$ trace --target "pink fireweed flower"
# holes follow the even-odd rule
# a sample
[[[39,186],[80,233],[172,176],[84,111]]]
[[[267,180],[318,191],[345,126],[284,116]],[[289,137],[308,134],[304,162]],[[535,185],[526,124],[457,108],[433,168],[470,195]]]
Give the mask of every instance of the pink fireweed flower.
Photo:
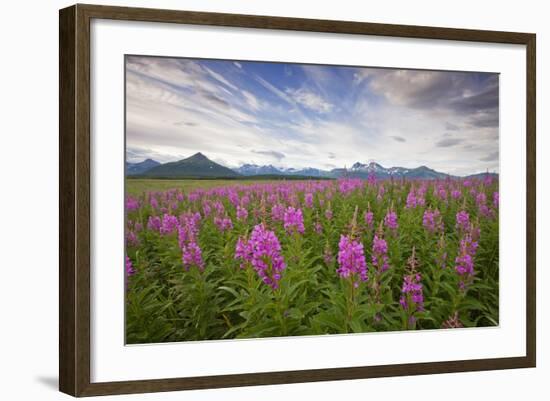
[[[227,197],[231,204],[235,207],[239,204],[239,196],[237,192],[232,190],[228,193]]]
[[[408,260],[407,274],[405,274],[404,278],[399,302],[401,306],[407,314],[408,318],[408,328],[413,329],[416,322],[416,313],[424,311],[424,306],[423,287],[421,281],[421,275],[416,271],[417,261],[415,255],[415,247],[412,248],[412,253]]]
[[[130,276],[134,274],[135,274],[135,269],[134,271],[133,265],[129,257],[127,255],[125,261],[125,266],[126,276]]]
[[[438,209],[432,210],[428,209],[424,211],[423,220],[423,225],[426,230],[431,233],[442,232],[444,228],[444,224],[441,217],[440,213]]]
[[[214,209],[216,210],[219,215],[220,213],[220,215],[225,213],[225,208],[222,202],[220,201],[214,201],[213,204]]]
[[[240,260],[240,268],[242,269],[246,268],[247,263],[251,263],[252,257],[252,246],[250,242],[245,238],[239,237],[236,244],[235,253],[234,257],[236,260]]]
[[[494,191],[492,196],[493,200],[493,206],[496,208],[500,207],[499,206],[499,193],[498,191]]]
[[[402,287],[402,294],[399,302],[403,309],[410,311],[410,312],[423,311],[424,309],[423,287],[421,283],[421,275],[417,273],[405,275]]]
[[[169,214],[164,214],[162,218],[162,222],[159,230],[162,235],[168,235],[174,233],[176,230],[179,222],[177,217]]]
[[[312,208],[313,206],[313,194],[311,193],[306,193],[304,197],[304,201],[307,208]]]
[[[136,235],[134,231],[128,231],[126,237],[126,243],[131,246],[135,246],[139,245],[139,240]]]
[[[274,205],[273,205],[271,209],[271,217],[273,221],[282,221],[285,212],[284,211],[284,207],[282,204],[278,203]]]
[[[469,215],[467,212],[462,210],[463,211],[459,211],[456,215],[456,225],[459,230],[464,232],[468,230],[470,226]]]
[[[251,251],[250,263],[256,271],[264,283],[269,286],[274,290],[278,288],[282,272],[286,267],[281,251],[281,247],[278,239],[274,232],[267,229],[261,224],[255,226],[250,237],[249,244]]]
[[[201,217],[198,212],[194,213],[188,212],[180,215],[180,223],[178,226],[178,241],[181,249],[186,243],[195,241],[199,231],[199,224]]]
[[[218,217],[217,215],[214,219],[214,223],[218,228],[221,232],[232,229],[233,228],[233,224],[231,219],[227,216],[223,217]]]
[[[458,190],[455,189],[451,191],[451,197],[456,200],[461,198],[462,193]]]
[[[284,218],[283,216],[285,230],[290,234],[296,232],[302,234],[304,233],[304,226],[302,210],[289,206],[284,213]]]
[[[201,195],[199,192],[195,191],[190,193],[189,193],[187,197],[188,197],[188,201],[192,203],[197,201],[200,199]]]
[[[369,229],[372,229],[374,224],[374,216],[373,212],[369,209],[364,213],[364,219],[365,223]]]
[[[476,204],[479,206],[486,203],[486,196],[484,192],[479,192],[476,196]]]
[[[158,209],[159,205],[158,200],[153,196],[151,196],[150,200],[150,204],[151,208],[155,210]]]
[[[459,253],[455,260],[455,270],[460,278],[459,287],[462,291],[466,290],[468,284],[471,283],[475,274],[474,267],[474,259],[478,246],[478,242],[474,239],[470,233],[466,233],[460,242]]]
[[[360,281],[368,281],[366,260],[364,254],[363,244],[358,241],[352,239],[351,236],[346,236],[342,235],[339,243],[338,262],[339,267],[338,267],[337,272],[341,278],[351,278],[354,286],[358,287]]]
[[[242,221],[246,220],[248,217],[248,212],[246,208],[245,207],[237,206],[236,213],[237,220]]]
[[[388,228],[393,231],[396,231],[398,227],[397,216],[397,214],[391,208],[387,213],[384,219],[384,225]]]
[[[338,189],[339,191],[342,195],[346,196],[350,194],[357,189],[362,188],[363,184],[362,180],[358,179],[351,179],[347,178],[349,179],[339,179],[338,182]]]
[[[241,206],[244,208],[249,205],[250,201],[250,197],[247,195],[243,195],[240,202]]]
[[[187,270],[194,266],[197,267],[200,271],[204,271],[204,261],[202,257],[202,252],[200,247],[195,241],[191,241],[182,247],[182,261],[184,269]]]
[[[377,234],[376,234],[373,241],[371,259],[373,266],[379,273],[383,273],[389,269],[388,256],[387,254],[388,250],[387,242]]]
[[[161,218],[158,216],[149,216],[147,226],[148,230],[160,232],[161,226]]]
[[[132,197],[128,197],[127,196],[125,205],[126,207],[126,211],[134,211],[139,209],[140,205],[138,200]]]
[[[418,204],[417,202],[417,198],[415,194],[414,188],[411,187],[411,189],[408,194],[407,196],[406,203],[406,208],[410,209],[411,208],[415,208]]]
[[[210,214],[212,210],[210,204],[206,199],[202,204],[202,209],[205,217],[208,217]]]

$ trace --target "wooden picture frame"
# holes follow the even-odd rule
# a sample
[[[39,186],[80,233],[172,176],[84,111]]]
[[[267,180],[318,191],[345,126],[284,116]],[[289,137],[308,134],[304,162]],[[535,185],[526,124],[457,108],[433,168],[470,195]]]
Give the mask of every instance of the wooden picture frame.
[[[353,379],[532,367],[536,366],[536,268],[535,264],[536,244],[536,153],[535,149],[536,93],[535,79],[536,69],[536,34],[352,22],[196,12],[86,5],[75,5],[61,10],[59,20],[60,35],[59,106],[60,139],[59,212],[60,235],[59,240],[60,263],[59,312],[59,391],[75,396],[87,396],[259,385]],[[514,357],[359,367],[353,367],[212,376],[92,383],[90,377],[91,352],[90,310],[90,120],[90,23],[94,18],[101,19],[173,23],[227,27],[233,27],[383,36],[524,45],[526,49],[527,93],[526,143],[527,147],[526,240],[526,356]]]

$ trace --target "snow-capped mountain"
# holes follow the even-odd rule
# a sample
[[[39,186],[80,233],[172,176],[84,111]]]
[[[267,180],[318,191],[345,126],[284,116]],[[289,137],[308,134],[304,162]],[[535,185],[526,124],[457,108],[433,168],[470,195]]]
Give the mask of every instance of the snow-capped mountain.
[[[245,176],[262,175],[279,175],[284,174],[282,171],[271,165],[267,165],[261,166],[254,164],[245,164],[233,170]]]
[[[372,175],[379,179],[396,178],[436,179],[446,178],[447,174],[436,171],[425,166],[421,166],[413,169],[401,167],[394,167],[386,168],[380,164],[373,161],[366,163],[356,162],[349,168],[337,168],[330,170],[324,170],[310,167],[298,169],[296,168],[278,168],[271,165],[262,166],[254,164],[245,164],[234,170],[240,174],[247,176],[262,175],[280,175],[299,176],[316,177],[337,178],[344,177],[367,178]]]

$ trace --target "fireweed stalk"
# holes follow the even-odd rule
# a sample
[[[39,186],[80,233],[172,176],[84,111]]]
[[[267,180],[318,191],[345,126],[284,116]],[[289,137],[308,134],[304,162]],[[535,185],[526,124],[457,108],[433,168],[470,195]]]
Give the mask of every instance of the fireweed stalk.
[[[134,270],[132,262],[128,256],[126,256],[125,262],[125,266],[126,276],[132,276],[134,273],[135,275],[135,270]]]
[[[192,267],[196,267],[201,273],[204,269],[205,265],[202,255],[202,251],[197,241],[197,237],[199,229],[198,225],[201,217],[199,213],[193,213],[189,212],[181,215],[179,220],[179,224],[177,228],[178,234],[178,241],[182,254],[182,262],[183,268],[187,271]]]
[[[296,209],[293,207],[289,206],[284,213],[283,219],[284,223],[284,227],[288,234],[293,234],[297,233],[302,234],[304,233],[304,221],[302,211],[301,209]]]
[[[397,215],[392,206],[388,211],[384,219],[384,224],[390,231],[393,235],[396,235],[397,233],[398,226]]]
[[[373,302],[378,304],[381,300],[381,280],[384,273],[389,270],[388,246],[386,241],[383,237],[383,222],[381,222],[373,240],[371,257],[372,269],[372,280],[371,285],[373,298]],[[376,317],[377,321],[381,318],[379,314]]]
[[[346,302],[347,307],[346,322],[346,331],[350,329],[348,327],[351,320],[356,306],[355,293],[361,282],[368,281],[367,266],[365,258],[363,244],[355,238],[357,223],[357,219],[358,207],[356,207],[352,221],[349,235],[341,235],[339,243],[338,260],[338,266],[337,271],[338,275],[348,283]]]
[[[279,288],[279,283],[283,271],[286,267],[281,251],[281,246],[277,237],[274,232],[267,229],[262,223],[254,227],[249,240],[239,238],[236,247],[235,258],[241,261],[241,267],[245,267],[247,262],[253,267],[264,284],[268,285],[274,291]]]
[[[401,292],[401,296],[399,302],[405,313],[404,329],[415,329],[418,313],[424,311],[424,306],[423,287],[421,281],[421,275],[417,270],[417,263],[415,255],[415,249],[413,245],[411,257],[408,260],[408,265],[407,272],[404,277]]]
[[[374,215],[370,207],[370,201],[367,206],[367,209],[364,214],[364,220],[367,227],[367,230],[370,232],[372,230],[374,223]]]
[[[423,225],[426,230],[427,231],[432,234],[439,233],[444,231],[444,224],[442,220],[441,215],[437,208],[433,210],[429,209],[426,209],[423,216]]]
[[[291,206],[290,206],[284,211],[283,222],[283,226],[288,235],[290,240],[289,247],[289,261],[299,266],[302,255],[302,249],[303,235],[305,231],[303,214],[301,209],[297,209]]]
[[[455,259],[455,270],[459,277],[459,288],[462,293],[466,292],[467,288],[473,281],[475,273],[474,268],[474,259],[478,246],[479,230],[471,224],[469,231],[464,233],[460,241],[458,256]]]

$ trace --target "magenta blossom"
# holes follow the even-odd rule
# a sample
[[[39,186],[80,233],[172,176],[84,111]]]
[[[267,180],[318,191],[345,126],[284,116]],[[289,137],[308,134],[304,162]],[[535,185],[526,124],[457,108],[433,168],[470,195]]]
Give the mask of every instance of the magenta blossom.
[[[304,197],[305,204],[307,208],[312,208],[313,206],[313,194],[311,193],[306,193]]]
[[[339,244],[338,261],[339,267],[336,272],[343,278],[351,278],[355,287],[358,287],[359,281],[365,281],[368,279],[367,272],[367,267],[362,243],[354,240],[349,236],[342,235]]]
[[[216,216],[214,219],[214,223],[222,233],[233,228],[233,224],[232,221],[229,217],[225,216],[226,217],[220,217]]]
[[[421,283],[421,275],[417,273],[405,275],[402,287],[402,294],[399,301],[401,306],[406,310],[410,312],[423,311],[424,309],[423,287]]]
[[[302,234],[304,233],[304,224],[302,210],[289,206],[286,210],[283,217],[285,230],[290,234],[296,232]]]
[[[462,291],[466,290],[468,284],[472,282],[475,274],[474,267],[474,258],[478,247],[478,243],[476,239],[478,232],[472,229],[472,234],[466,233],[460,242],[459,253],[455,260],[455,269],[460,278],[459,286]]]
[[[126,275],[129,276],[133,275],[135,272],[133,265],[129,257],[127,256],[126,255],[125,263],[125,267]]]
[[[127,197],[126,200],[126,211],[134,211],[139,209],[140,205],[138,200],[132,197]]]
[[[423,220],[423,225],[426,230],[431,233],[442,232],[444,228],[444,224],[441,218],[440,211],[437,209],[434,210],[428,209],[424,211]]]
[[[177,217],[169,214],[164,214],[162,218],[162,221],[160,229],[160,233],[163,235],[167,235],[171,234],[175,232],[178,226],[178,221]]]
[[[467,231],[470,227],[469,214],[465,211],[459,211],[456,215],[456,225],[459,230],[463,231]]]
[[[160,232],[161,226],[161,218],[158,216],[149,216],[147,226],[148,230]]]
[[[386,227],[393,231],[396,231],[398,227],[397,216],[397,215],[394,211],[390,209],[387,213],[384,219],[384,223]]]
[[[202,257],[202,253],[201,249],[197,243],[192,241],[182,246],[182,260],[184,269],[187,270],[194,266],[198,268],[200,271],[204,271],[204,262]]]
[[[286,267],[281,251],[281,247],[278,239],[274,232],[267,229],[261,224],[255,226],[251,234],[249,242],[250,255],[250,262],[264,283],[269,286],[274,290],[278,288],[282,272]]]
[[[248,212],[246,208],[245,207],[237,206],[236,214],[237,220],[242,221],[246,220],[248,217]]]
[[[278,203],[274,205],[273,205],[271,209],[271,217],[273,221],[281,221],[283,220],[284,212],[284,207],[282,204]]]
[[[365,211],[364,215],[364,219],[365,223],[369,229],[371,229],[373,228],[374,220],[374,216],[373,212],[369,209],[370,210]]]
[[[245,268],[247,263],[250,263],[252,259],[252,246],[250,242],[245,238],[239,237],[236,244],[234,259],[240,260],[240,265],[241,269]]]
[[[376,234],[373,240],[372,253],[371,260],[373,265],[376,270],[380,273],[387,271],[389,268],[388,258],[387,254],[388,250],[387,242]]]

